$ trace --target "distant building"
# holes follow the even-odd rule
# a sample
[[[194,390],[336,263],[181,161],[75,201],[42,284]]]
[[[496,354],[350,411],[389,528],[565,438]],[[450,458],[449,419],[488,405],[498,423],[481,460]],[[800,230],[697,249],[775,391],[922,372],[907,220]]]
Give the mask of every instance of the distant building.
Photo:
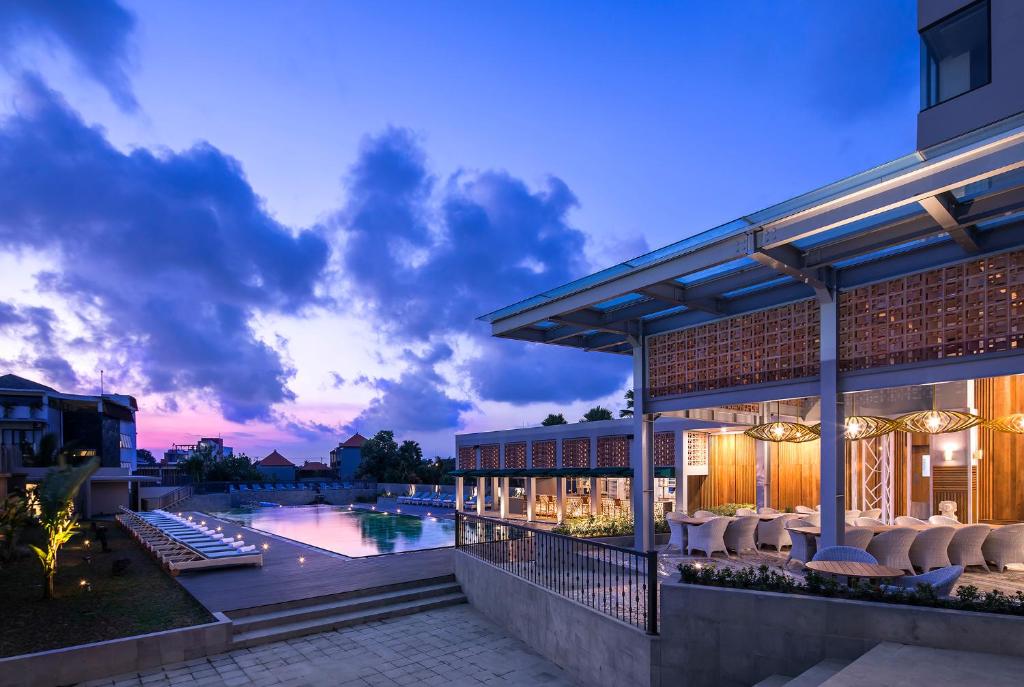
[[[335,474],[331,466],[319,461],[305,461],[303,465],[297,470],[297,479],[324,478],[334,478]]]
[[[78,507],[87,517],[101,513],[116,513],[119,507],[132,504],[132,483],[146,479],[130,476],[136,465],[136,423],[137,401],[131,396],[115,394],[85,395],[64,393],[39,383],[12,374],[0,375],[0,497],[5,496],[9,488],[19,489],[39,482],[54,465],[37,461],[35,453],[44,434],[54,434],[72,465],[98,456],[101,467],[80,491]]]
[[[345,480],[353,480],[361,461],[361,448],[368,440],[359,433],[355,433],[330,452],[330,466],[340,479]]]
[[[208,451],[215,461],[233,456],[233,447],[225,446],[223,439],[218,437],[212,438],[204,437],[194,444],[173,444],[171,449],[164,452],[163,465],[175,465],[188,459],[195,453]]]
[[[281,454],[276,449],[261,460],[254,464],[257,469],[266,479],[287,482],[295,480],[297,466]]]

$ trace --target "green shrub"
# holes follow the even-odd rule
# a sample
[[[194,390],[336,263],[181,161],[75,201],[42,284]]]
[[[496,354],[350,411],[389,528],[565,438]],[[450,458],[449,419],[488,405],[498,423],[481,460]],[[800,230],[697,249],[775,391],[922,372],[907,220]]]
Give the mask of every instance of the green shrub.
[[[984,593],[971,584],[957,587],[955,598],[939,598],[930,584],[921,584],[912,590],[885,590],[864,580],[853,586],[841,585],[834,577],[808,571],[803,582],[765,565],[738,569],[718,568],[714,565],[685,563],[678,566],[681,582],[699,585],[789,593],[941,608],[1015,615],[1024,615],[1024,590],[1011,595],[995,589]]]
[[[742,508],[755,509],[755,504],[745,503],[728,503],[702,509],[713,513],[719,516],[725,516],[732,517],[736,515],[737,510]]]
[[[552,531],[559,534],[583,538],[622,536],[629,536],[634,534],[633,520],[630,514],[616,516],[600,515],[566,519],[558,523]],[[663,515],[655,518],[655,533],[665,533],[669,531],[667,521]]]

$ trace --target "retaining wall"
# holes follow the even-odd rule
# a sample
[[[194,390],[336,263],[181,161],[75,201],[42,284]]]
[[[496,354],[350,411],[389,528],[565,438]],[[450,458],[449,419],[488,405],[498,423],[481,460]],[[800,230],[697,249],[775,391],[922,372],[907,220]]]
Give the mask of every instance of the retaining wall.
[[[574,682],[592,687],[657,686],[657,671],[652,667],[658,656],[660,642],[658,638],[501,570],[462,551],[455,551],[455,575],[471,604],[491,620],[567,671]]]
[[[773,674],[796,675],[827,658],[854,660],[883,641],[936,648],[1024,657],[1024,617],[798,595],[701,586],[667,582],[661,586],[661,671],[667,683],[681,687],[716,685],[727,687],[747,687]]]
[[[231,642],[232,622],[221,613],[213,613],[216,619],[213,623],[35,653],[0,659],[0,687],[47,687],[70,684],[131,673],[227,651]]]

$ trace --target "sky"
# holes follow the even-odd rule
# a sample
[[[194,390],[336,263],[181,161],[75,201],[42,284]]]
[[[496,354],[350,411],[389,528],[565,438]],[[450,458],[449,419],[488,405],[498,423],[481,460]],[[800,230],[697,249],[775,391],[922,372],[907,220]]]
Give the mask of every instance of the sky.
[[[478,315],[913,151],[919,54],[913,0],[658,2],[206,2],[6,0],[0,12],[0,368],[71,392],[97,393],[102,369],[107,390],[138,398],[138,445],[155,452],[211,435],[257,458],[277,449],[296,462],[323,457],[351,433],[389,429],[421,443],[427,456],[453,454],[455,433],[535,425],[551,411],[573,421],[598,402],[617,411],[631,382],[628,358],[494,339]]]

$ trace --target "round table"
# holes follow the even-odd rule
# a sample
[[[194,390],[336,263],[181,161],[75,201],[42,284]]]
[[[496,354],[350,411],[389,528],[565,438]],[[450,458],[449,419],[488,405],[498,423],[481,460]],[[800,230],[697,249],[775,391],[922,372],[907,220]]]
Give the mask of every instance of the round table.
[[[812,561],[805,564],[806,568],[818,572],[831,575],[835,577],[846,577],[848,581],[865,578],[870,579],[887,579],[902,576],[906,573],[902,570],[882,565],[848,561]]]

